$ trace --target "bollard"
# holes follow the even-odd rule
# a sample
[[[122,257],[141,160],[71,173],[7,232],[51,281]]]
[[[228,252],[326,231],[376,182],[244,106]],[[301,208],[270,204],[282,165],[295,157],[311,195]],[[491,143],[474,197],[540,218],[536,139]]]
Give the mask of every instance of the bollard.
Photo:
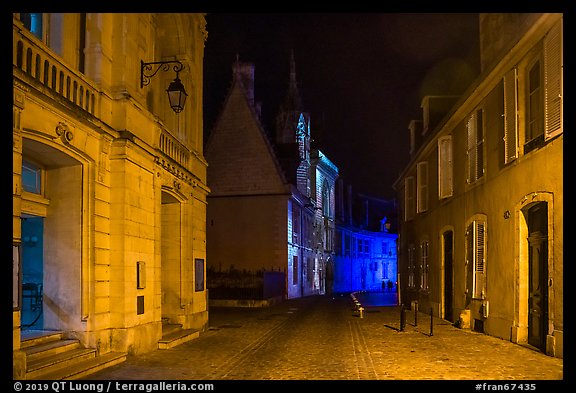
[[[405,305],[401,304],[400,313],[400,331],[404,331],[405,327],[405,311],[404,306]]]
[[[359,307],[359,314],[360,318],[363,318],[363,313],[364,309],[363,307]]]
[[[416,327],[418,324],[418,302],[415,302],[414,305],[414,322]]]
[[[431,308],[430,311],[430,336],[433,336],[433,308]]]

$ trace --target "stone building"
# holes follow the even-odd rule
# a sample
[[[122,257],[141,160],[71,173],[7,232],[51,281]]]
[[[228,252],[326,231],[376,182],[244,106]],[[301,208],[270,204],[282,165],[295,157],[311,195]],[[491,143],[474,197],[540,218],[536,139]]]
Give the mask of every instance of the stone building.
[[[342,293],[360,291],[397,291],[397,240],[398,236],[395,232],[396,208],[394,201],[387,200],[353,192],[351,184],[345,184],[345,179],[339,178],[336,183],[336,231],[334,251],[334,291]]]
[[[399,260],[401,294],[404,303],[418,302],[421,310],[431,310],[435,315],[463,327],[529,346],[553,356],[563,357],[563,97],[563,14],[513,14],[479,14],[481,74],[443,117],[429,115],[433,108],[443,106],[436,97],[427,97],[422,101],[423,119],[411,122],[411,159],[395,183],[400,203]]]
[[[77,377],[124,360],[127,354],[138,354],[193,338],[206,326],[208,317],[205,287],[207,164],[203,156],[202,86],[204,43],[207,37],[204,14],[15,13],[13,21],[13,376],[20,379]],[[166,90],[177,78],[186,89],[184,108],[171,109]],[[58,348],[64,363],[45,362],[41,357],[55,358],[41,346],[51,339],[50,347]]]
[[[337,168],[324,154],[311,148],[311,124],[309,114],[303,111],[296,81],[294,57],[292,55],[288,91],[276,118],[275,136],[264,128],[259,104],[255,103],[254,88],[254,65],[237,61],[233,64],[233,81],[207,143],[208,179],[211,190],[209,198],[207,227],[209,271],[219,275],[226,273],[230,276],[240,272],[247,276],[260,276],[274,272],[284,273],[283,281],[275,281],[272,293],[281,298],[292,298],[326,292],[326,270],[330,263],[334,215],[334,183],[338,173]]]

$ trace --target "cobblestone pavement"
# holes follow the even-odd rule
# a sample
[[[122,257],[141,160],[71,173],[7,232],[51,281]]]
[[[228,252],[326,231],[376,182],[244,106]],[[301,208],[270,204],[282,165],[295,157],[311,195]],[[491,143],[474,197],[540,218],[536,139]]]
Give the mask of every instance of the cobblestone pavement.
[[[384,380],[465,380],[484,381],[491,380],[510,381],[563,380],[563,360],[548,356],[536,350],[483,334],[457,328],[445,320],[433,318],[433,334],[430,336],[430,315],[418,313],[418,324],[414,325],[414,315],[407,312],[405,330],[400,332],[400,308],[396,306],[384,307],[367,307],[362,318],[352,308],[352,302],[348,295],[318,296],[289,300],[269,308],[250,309],[244,308],[211,308],[209,328],[196,339],[167,350],[158,350],[145,354],[129,357],[127,361],[88,376],[90,380]]]

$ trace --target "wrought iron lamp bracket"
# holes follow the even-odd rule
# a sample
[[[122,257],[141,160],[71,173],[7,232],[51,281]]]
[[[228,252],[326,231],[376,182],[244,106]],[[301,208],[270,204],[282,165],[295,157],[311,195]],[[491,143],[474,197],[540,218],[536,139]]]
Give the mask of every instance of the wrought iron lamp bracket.
[[[142,88],[150,83],[151,78],[157,74],[160,70],[165,71],[169,71],[171,67],[173,71],[176,72],[176,78],[178,78],[178,74],[184,68],[183,64],[179,61],[171,61],[149,62],[147,63],[141,60],[141,72],[140,87]]]

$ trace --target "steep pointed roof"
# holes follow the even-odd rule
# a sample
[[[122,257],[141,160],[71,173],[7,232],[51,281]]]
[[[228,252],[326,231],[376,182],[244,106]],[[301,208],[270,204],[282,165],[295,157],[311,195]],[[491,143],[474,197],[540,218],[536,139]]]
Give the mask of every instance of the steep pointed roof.
[[[222,108],[206,144],[205,155],[208,162],[208,179],[214,194],[272,192],[290,183],[286,178],[273,146],[261,122],[253,102],[253,83],[245,78],[253,71],[253,66],[249,63],[242,63],[237,60],[233,69],[233,79]]]

